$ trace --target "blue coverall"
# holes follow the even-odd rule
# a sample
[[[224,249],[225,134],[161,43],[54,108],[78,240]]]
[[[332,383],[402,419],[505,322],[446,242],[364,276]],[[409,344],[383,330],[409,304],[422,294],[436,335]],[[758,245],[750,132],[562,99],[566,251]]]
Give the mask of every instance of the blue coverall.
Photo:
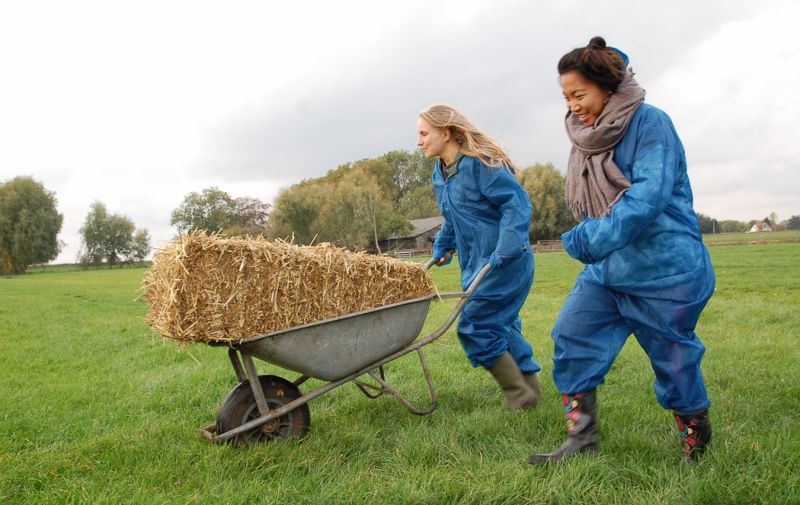
[[[528,235],[532,214],[532,207],[528,194],[506,167],[492,168],[472,156],[462,156],[445,178],[440,159],[436,165],[431,179],[444,221],[435,241],[432,252],[434,258],[443,258],[448,251],[457,250],[461,271],[462,289],[466,290],[479,271],[489,262],[493,268],[482,281],[465,306],[458,322],[457,335],[473,367],[492,368],[499,357],[508,350],[524,374],[539,372],[541,366],[532,359],[533,349],[523,336],[519,312],[532,286],[534,270],[534,262]]]
[[[661,406],[685,415],[705,409],[710,405],[700,367],[705,348],[694,330],[700,314],[714,291],[715,278],[708,252],[702,241],[687,172],[684,149],[669,117],[663,111],[643,103],[635,113],[623,139],[615,148],[614,161],[633,184],[605,217],[584,220],[562,236],[565,249],[571,256],[586,264],[568,297],[552,331],[555,346],[553,375],[556,386],[563,395],[592,390],[601,383],[629,335],[633,333],[648,356],[655,374],[655,392]]]

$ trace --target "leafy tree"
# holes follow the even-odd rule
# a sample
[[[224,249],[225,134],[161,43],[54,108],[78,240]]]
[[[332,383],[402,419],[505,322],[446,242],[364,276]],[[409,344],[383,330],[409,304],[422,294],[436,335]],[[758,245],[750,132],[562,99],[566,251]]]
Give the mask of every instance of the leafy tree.
[[[358,218],[358,191],[351,181],[340,182],[335,185],[324,185],[319,188],[319,195],[321,199],[321,204],[311,227],[317,242],[331,242],[339,246],[354,249],[360,249],[368,239],[368,231]]]
[[[425,158],[419,149],[413,152],[403,151],[392,151],[385,154],[381,157],[392,168],[394,190],[396,195],[395,202],[395,211],[407,219],[415,219],[426,218],[441,215],[437,204],[431,182],[431,175],[435,165],[435,160],[431,158]]]
[[[179,207],[172,212],[170,224],[176,226],[180,232],[184,233],[196,230],[202,230],[213,233],[218,232],[231,236],[248,234],[253,235],[263,234],[266,230],[270,205],[254,198],[248,197],[233,198],[226,192],[214,187],[204,189],[201,193],[193,192],[187,195]]]
[[[228,193],[215,187],[203,189],[201,193],[193,192],[186,196],[180,206],[171,213],[170,225],[177,226],[179,232],[190,232],[196,230],[204,230],[208,232],[220,232],[226,228],[238,225],[238,219],[236,213],[236,202]]]
[[[435,160],[432,158],[425,158],[420,150],[416,150],[412,152],[404,151],[392,151],[383,155],[382,158],[392,167],[394,184],[397,189],[397,201],[399,202],[405,198],[407,199],[407,195],[422,188],[426,188],[431,189],[431,195],[434,200],[431,184],[431,175],[435,165]],[[431,217],[438,214],[438,209],[435,213],[426,215],[420,217]]]
[[[377,158],[360,160],[356,162],[343,164],[327,173],[324,177],[307,181],[312,183],[339,184],[351,171],[359,171],[363,172],[375,180],[379,185],[384,193],[385,197],[389,198],[396,204],[409,192],[419,187],[426,186],[431,187],[431,174],[435,163],[433,159],[425,158],[419,150],[412,152],[398,150],[389,152]]]
[[[310,228],[319,241],[329,241],[343,247],[354,249],[362,249],[372,246],[380,253],[378,241],[395,232],[404,230],[410,227],[409,223],[394,212],[391,200],[385,193],[379,182],[365,171],[355,168],[340,179],[337,184],[327,184],[318,188],[317,194],[319,206]]]
[[[380,181],[373,178],[367,169],[362,172],[354,172],[345,182],[350,183],[355,189],[353,195],[354,199],[353,206],[355,210],[356,227],[365,227],[368,231],[369,240],[365,240],[361,245],[365,247],[370,240],[375,247],[375,251],[380,252],[379,240],[397,232],[406,231],[411,228],[406,219],[402,219],[395,211],[387,188]]]
[[[104,255],[104,244],[107,233],[107,225],[109,217],[106,205],[96,200],[91,206],[83,225],[80,230],[82,241],[80,259],[81,263],[88,264],[97,264],[103,261]]]
[[[398,214],[392,200],[392,186],[387,186],[386,163],[382,161],[364,160],[352,165],[342,165],[322,178],[304,181],[281,192],[270,215],[269,236],[273,238],[293,238],[297,243],[306,244],[313,242],[331,242],[337,245],[354,249],[363,249],[371,246],[378,250],[378,241],[396,232],[410,228],[408,220]],[[380,180],[376,177],[376,173],[382,176]]]
[[[397,212],[408,219],[419,219],[437,216],[441,213],[437,203],[434,191],[432,186],[429,181],[427,184],[414,187],[406,192],[401,198],[397,205]]]
[[[106,207],[102,202],[96,201],[91,206],[83,225],[80,230],[82,241],[80,260],[83,265],[105,263],[110,266],[120,263],[141,260],[150,252],[149,234],[146,229],[139,229],[134,237],[135,226],[129,218],[116,214],[109,214]]]
[[[787,229],[790,230],[800,230],[800,215],[792,215],[787,221]]]
[[[369,180],[369,185],[374,186],[376,185],[383,198],[392,204],[399,198],[400,193],[400,189],[395,183],[395,168],[383,156],[379,158],[362,160],[354,164],[349,174],[358,172],[364,174]]]
[[[734,220],[723,220],[719,222],[719,231],[722,233],[728,233],[743,232],[747,230],[748,228],[747,224],[743,222]]]
[[[565,179],[552,165],[553,164],[536,164],[523,170],[520,176],[520,182],[529,195],[533,204],[533,218],[530,231],[531,241],[541,240],[558,239],[562,233],[568,230],[577,223],[565,203]]]
[[[696,213],[697,216],[701,233],[706,234],[721,233],[721,226],[717,220],[706,215],[701,213]]]
[[[46,190],[42,184],[29,177],[19,176],[0,185],[0,274],[17,274],[24,273],[29,265],[51,261],[59,254],[62,245],[57,238],[63,224],[63,216],[57,212],[54,193]]]
[[[298,244],[309,244],[315,238],[316,234],[314,227],[322,202],[321,193],[330,185],[305,181],[280,191],[272,211],[267,229],[267,235],[272,238],[294,239]]]
[[[151,240],[149,232],[143,228],[139,228],[133,236],[130,258],[134,261],[140,262],[144,260],[151,250]]]
[[[112,214],[109,218],[107,225],[107,234],[103,249],[105,262],[110,266],[123,262],[131,260],[133,251],[133,235],[135,228],[134,224],[129,218],[116,214]]]
[[[769,224],[773,226],[778,225],[779,221],[777,213],[773,211],[773,212],[770,213],[769,218]]]
[[[227,227],[223,230],[223,234],[228,236],[243,235],[261,235],[265,233],[268,221],[270,204],[262,202],[257,199],[249,197],[241,197],[234,200],[234,204],[235,224]]]
[[[246,228],[257,228],[261,229],[265,228],[267,224],[270,205],[254,198],[246,197],[235,198],[235,208],[237,217],[239,221],[239,225]]]

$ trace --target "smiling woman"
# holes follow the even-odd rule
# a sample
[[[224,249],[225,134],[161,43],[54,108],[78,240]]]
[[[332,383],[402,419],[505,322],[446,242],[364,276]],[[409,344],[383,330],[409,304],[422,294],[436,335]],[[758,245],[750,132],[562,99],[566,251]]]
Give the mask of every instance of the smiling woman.
[[[593,37],[586,47],[574,49],[562,57],[558,65],[563,92],[569,109],[565,121],[572,146],[566,184],[567,205],[581,222],[561,237],[566,251],[585,265],[562,308],[551,334],[555,345],[553,379],[562,396],[568,436],[565,442],[553,452],[530,456],[531,464],[551,463],[576,454],[597,452],[600,440],[596,391],[632,332],[648,356],[655,375],[655,392],[661,407],[674,411],[687,460],[695,463],[712,438],[708,410],[710,404],[700,366],[705,348],[694,330],[699,316],[714,291],[715,278],[710,259],[701,237],[688,177],[684,149],[668,115],[644,102],[644,90],[634,81],[625,53],[607,46],[603,38]]]

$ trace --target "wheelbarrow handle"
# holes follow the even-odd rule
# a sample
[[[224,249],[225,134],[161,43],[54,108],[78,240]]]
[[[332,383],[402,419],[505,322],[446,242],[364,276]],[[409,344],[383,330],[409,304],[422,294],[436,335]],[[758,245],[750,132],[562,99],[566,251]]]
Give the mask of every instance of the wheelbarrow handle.
[[[432,266],[436,265],[438,261],[441,261],[447,258],[452,256],[455,252],[455,250],[452,250],[448,251],[446,256],[442,258],[431,258],[426,264],[426,269],[430,269]]]
[[[475,291],[480,283],[492,268],[490,263],[487,263],[478,273],[473,280],[468,288],[464,293],[458,296],[463,296],[468,297]],[[436,264],[436,258],[431,258],[425,265],[426,269],[430,269],[432,266]]]
[[[491,264],[487,263],[478,273],[473,280],[465,293],[465,297],[469,298],[472,294],[477,288],[483,279],[489,272],[492,268]]]

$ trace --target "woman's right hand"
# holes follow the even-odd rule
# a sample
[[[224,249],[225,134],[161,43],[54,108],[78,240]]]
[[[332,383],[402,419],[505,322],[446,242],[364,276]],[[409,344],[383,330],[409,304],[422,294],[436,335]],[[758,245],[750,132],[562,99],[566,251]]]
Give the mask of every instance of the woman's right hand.
[[[439,258],[434,258],[436,267],[437,266],[444,266],[450,263],[452,259],[453,255],[455,251],[451,250],[446,252],[444,256]]]

